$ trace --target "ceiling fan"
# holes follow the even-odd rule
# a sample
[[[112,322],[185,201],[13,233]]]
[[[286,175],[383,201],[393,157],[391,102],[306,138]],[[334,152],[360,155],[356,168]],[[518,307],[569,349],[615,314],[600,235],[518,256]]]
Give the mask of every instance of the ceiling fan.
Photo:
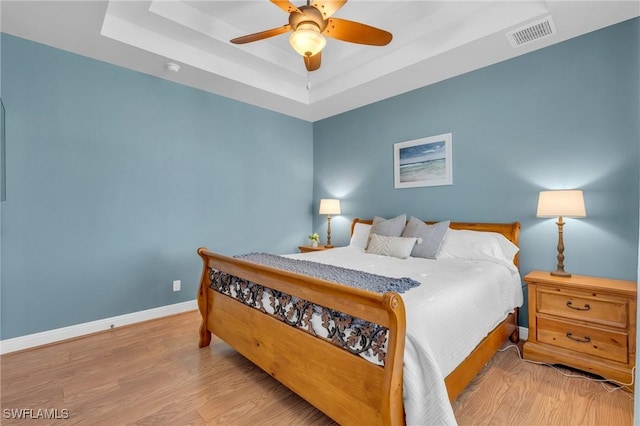
[[[321,52],[326,44],[325,36],[344,41],[360,44],[379,46],[387,45],[392,40],[392,33],[358,22],[332,17],[333,14],[345,4],[348,0],[308,0],[306,5],[297,7],[288,0],[269,0],[274,4],[289,14],[289,23],[280,27],[232,39],[230,43],[243,44],[260,40],[282,34],[293,30],[288,42],[303,57],[306,69],[311,72],[317,70],[321,64]]]

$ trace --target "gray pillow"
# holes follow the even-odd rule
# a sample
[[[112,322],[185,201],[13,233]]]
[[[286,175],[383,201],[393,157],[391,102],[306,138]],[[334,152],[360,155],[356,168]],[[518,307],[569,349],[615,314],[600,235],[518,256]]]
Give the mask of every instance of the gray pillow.
[[[413,237],[422,239],[422,242],[415,245],[411,253],[411,256],[431,259],[435,259],[439,249],[449,228],[450,221],[443,221],[432,225],[428,225],[415,217],[411,217],[402,233],[401,237]]]
[[[400,237],[402,233],[405,226],[406,220],[406,214],[401,215],[391,219],[386,219],[379,217],[375,216],[373,220],[372,227],[370,231],[370,235],[375,234],[383,236],[387,236]]]

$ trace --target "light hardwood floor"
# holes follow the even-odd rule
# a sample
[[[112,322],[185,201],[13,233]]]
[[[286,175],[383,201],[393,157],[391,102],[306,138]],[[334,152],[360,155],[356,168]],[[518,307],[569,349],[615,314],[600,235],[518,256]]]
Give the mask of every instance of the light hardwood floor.
[[[197,348],[199,316],[196,311],[121,328],[75,340],[0,357],[2,425],[120,425],[129,424],[152,425],[333,425],[332,421],[214,337],[209,348]],[[632,425],[633,395],[621,391],[608,392],[598,383],[564,377],[553,369],[520,361],[514,348],[496,355],[455,402],[454,411],[460,425]],[[56,410],[61,418],[68,409],[68,419],[48,420],[18,420],[6,418],[12,409],[31,409],[34,417],[39,409]]]

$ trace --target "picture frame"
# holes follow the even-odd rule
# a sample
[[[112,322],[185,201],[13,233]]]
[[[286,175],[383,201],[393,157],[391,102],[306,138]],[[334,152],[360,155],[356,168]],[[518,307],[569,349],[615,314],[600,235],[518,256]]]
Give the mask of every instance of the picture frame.
[[[432,186],[453,185],[452,160],[452,133],[438,135],[394,144],[394,185],[395,189]]]

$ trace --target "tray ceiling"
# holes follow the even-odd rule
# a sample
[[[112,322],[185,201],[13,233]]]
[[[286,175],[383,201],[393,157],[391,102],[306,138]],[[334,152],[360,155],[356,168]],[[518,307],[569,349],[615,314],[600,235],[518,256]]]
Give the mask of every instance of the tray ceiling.
[[[288,22],[288,15],[269,1],[179,1],[165,0],[143,1],[4,1],[0,4],[1,28],[3,32],[235,99],[309,121],[315,121],[569,39],[640,15],[640,3],[633,1],[380,1],[349,0],[334,16],[368,24],[390,31],[394,37],[389,46],[377,47],[358,45],[327,38],[321,69],[307,74],[302,58],[288,45],[288,33],[245,45],[234,45],[228,42],[232,38],[284,25]],[[514,47],[512,33],[549,18],[556,32]],[[173,72],[166,67],[167,62],[177,63],[181,70]]]

